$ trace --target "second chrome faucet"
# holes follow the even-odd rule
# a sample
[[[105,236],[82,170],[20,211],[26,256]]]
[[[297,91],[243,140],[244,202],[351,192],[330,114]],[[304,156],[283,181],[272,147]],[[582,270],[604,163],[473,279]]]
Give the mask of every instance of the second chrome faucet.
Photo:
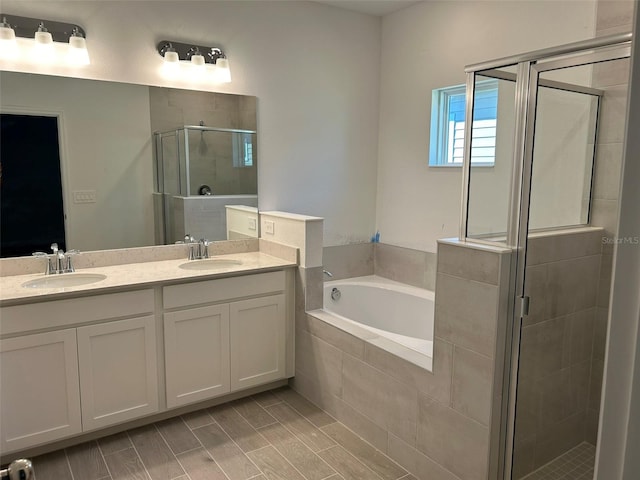
[[[210,241],[206,239],[201,239],[197,242],[191,234],[186,234],[184,239],[184,243],[188,245],[189,249],[188,258],[190,260],[209,259],[209,252],[208,248],[210,244]]]
[[[46,258],[47,261],[46,266],[45,274],[56,274],[71,273],[75,271],[72,260],[73,256],[80,253],[78,250],[70,250],[65,253],[63,250],[59,248],[57,243],[53,243],[51,246],[52,254],[47,254],[43,252],[37,252],[33,253],[34,256]]]

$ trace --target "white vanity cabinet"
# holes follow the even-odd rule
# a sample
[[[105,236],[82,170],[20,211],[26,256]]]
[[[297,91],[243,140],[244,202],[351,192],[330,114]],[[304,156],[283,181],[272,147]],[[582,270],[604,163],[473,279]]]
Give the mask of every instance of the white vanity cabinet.
[[[293,377],[294,327],[294,270],[282,269],[205,280],[194,278],[175,280],[136,290],[89,295],[81,291],[74,297],[0,307],[0,451],[6,455],[162,412]]]
[[[158,411],[157,366],[154,291],[149,289],[5,307],[1,307],[0,340],[0,393],[1,397],[0,450],[4,454],[46,443]]]
[[[239,390],[285,378],[285,331],[286,325],[285,302],[285,296],[281,294],[230,303],[230,347],[231,387],[232,391]]]
[[[155,316],[150,315],[81,327],[77,328],[78,356],[80,379],[80,394],[82,401],[82,422],[84,431],[92,430],[150,414],[158,411],[157,365]]]
[[[224,304],[165,313],[164,318],[165,364],[167,399],[167,407],[171,408],[225,394],[230,391],[229,361],[229,306]]]
[[[22,336],[0,341],[0,452],[14,451],[37,444],[49,442],[82,432],[81,421],[76,333],[76,329],[65,329],[59,331]]]
[[[167,396],[167,404],[169,408],[211,398],[228,393],[286,378],[287,313],[285,296],[286,276],[284,271],[265,273],[168,286],[163,288],[164,319],[165,361]]]

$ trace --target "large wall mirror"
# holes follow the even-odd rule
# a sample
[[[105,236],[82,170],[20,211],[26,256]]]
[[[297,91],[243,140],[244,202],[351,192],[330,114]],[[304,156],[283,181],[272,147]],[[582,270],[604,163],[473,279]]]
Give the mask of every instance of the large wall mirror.
[[[62,248],[88,251],[175,243],[188,234],[213,241],[257,236],[257,178],[256,97],[11,72],[0,72],[0,111],[2,115],[0,189],[1,257],[27,255],[35,251],[47,251],[51,243],[58,242]]]

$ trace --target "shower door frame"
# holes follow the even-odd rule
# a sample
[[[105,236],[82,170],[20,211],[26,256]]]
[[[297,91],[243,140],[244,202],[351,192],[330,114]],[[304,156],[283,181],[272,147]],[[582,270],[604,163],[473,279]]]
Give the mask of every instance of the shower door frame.
[[[469,192],[471,173],[471,155],[472,121],[465,122],[465,139],[463,163],[463,182],[460,225],[460,238],[466,242],[506,246],[512,250],[508,300],[508,315],[505,340],[504,359],[495,362],[503,364],[502,377],[495,380],[502,383],[500,405],[494,404],[490,429],[489,479],[512,480],[519,359],[522,321],[528,310],[528,297],[524,296],[527,246],[529,231],[529,214],[538,87],[542,84],[539,77],[542,72],[615,60],[630,57],[632,33],[625,33],[588,40],[477,64],[466,67],[467,79],[465,119],[472,119],[475,88],[475,77],[483,72],[517,65],[515,96],[515,113],[513,169],[509,201],[509,212],[505,242],[497,242],[468,237]],[[591,219],[589,208],[588,225]],[[582,87],[586,90],[598,90]]]

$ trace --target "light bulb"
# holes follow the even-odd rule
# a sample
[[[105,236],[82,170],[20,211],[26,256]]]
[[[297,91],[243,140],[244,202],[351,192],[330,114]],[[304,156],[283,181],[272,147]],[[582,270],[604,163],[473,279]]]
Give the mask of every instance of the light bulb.
[[[178,75],[180,67],[180,61],[179,56],[175,49],[170,45],[166,49],[163,56],[164,60],[162,68],[162,71],[165,76],[169,78],[174,78]]]
[[[54,56],[53,43],[53,39],[51,34],[44,26],[43,22],[41,22],[34,36],[35,44],[34,53],[38,60],[39,61],[52,61]]]
[[[216,61],[214,73],[214,80],[218,83],[231,83],[231,76],[229,67],[229,63],[227,58],[220,57]]]
[[[11,25],[7,23],[6,18],[3,18],[3,20],[0,24],[0,56],[4,58],[12,58],[16,57],[18,52],[16,39],[15,38],[15,32]]]
[[[79,31],[77,27],[74,27],[73,31],[69,39],[69,43],[68,60],[70,64],[81,66],[90,64],[90,60],[86,44],[86,40]]]

